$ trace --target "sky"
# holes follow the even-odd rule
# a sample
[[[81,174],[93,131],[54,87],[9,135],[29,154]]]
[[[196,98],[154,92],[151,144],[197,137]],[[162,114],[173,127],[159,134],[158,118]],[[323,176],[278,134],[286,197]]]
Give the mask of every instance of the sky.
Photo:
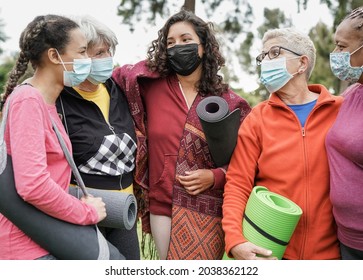
[[[158,30],[162,27],[166,19],[158,21],[155,26],[149,24],[141,23],[137,24],[135,32],[131,33],[127,26],[123,25],[121,17],[117,16],[117,7],[121,2],[121,0],[105,0],[101,1],[83,0],[61,0],[55,1],[33,0],[29,1],[19,0],[1,0],[0,5],[0,18],[5,25],[3,30],[9,38],[5,43],[0,43],[4,51],[4,56],[18,50],[18,40],[21,33],[28,23],[32,21],[36,16],[51,13],[68,16],[81,15],[88,14],[101,21],[113,30],[118,38],[119,44],[117,47],[114,59],[116,63],[121,65],[131,63],[135,63],[142,59],[146,58],[147,49],[152,40],[156,39]],[[328,9],[325,5],[320,4],[320,0],[309,0],[308,9],[297,14],[297,9],[296,0],[253,0],[249,1],[253,8],[255,19],[253,28],[257,28],[263,21],[263,10],[265,7],[270,8],[279,8],[284,11],[287,17],[291,17],[296,28],[307,34],[311,27],[315,25],[318,21],[322,21],[328,24],[332,24],[332,19]],[[196,0],[196,14],[206,21],[218,22],[218,13],[211,19],[207,19],[200,0]],[[242,74],[242,78],[241,85],[250,85],[243,88],[247,91],[251,91],[258,86],[256,83],[246,83],[242,80],[251,81],[250,77]],[[177,12],[176,8],[172,8],[171,13]],[[185,1],[179,0],[180,4]],[[258,53],[257,48],[254,52]]]

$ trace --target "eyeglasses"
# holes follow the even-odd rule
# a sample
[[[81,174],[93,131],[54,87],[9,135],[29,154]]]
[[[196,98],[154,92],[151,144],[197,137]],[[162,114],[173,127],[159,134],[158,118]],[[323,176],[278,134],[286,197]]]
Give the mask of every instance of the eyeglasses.
[[[298,56],[300,56],[302,55],[298,53],[284,47],[280,46],[272,46],[267,52],[263,52],[256,57],[256,63],[258,66],[261,65],[262,61],[265,57],[267,54],[269,58],[269,59],[273,59],[279,56],[281,51],[281,49],[283,49],[292,53]]]

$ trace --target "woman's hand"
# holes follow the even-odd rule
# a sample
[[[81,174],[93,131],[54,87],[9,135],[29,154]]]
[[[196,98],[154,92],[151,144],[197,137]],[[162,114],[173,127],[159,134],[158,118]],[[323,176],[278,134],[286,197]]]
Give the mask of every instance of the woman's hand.
[[[96,209],[98,216],[98,221],[97,223],[103,220],[107,215],[106,210],[105,203],[103,202],[101,197],[94,197],[91,195],[87,195],[89,196],[84,196],[80,199],[87,204],[92,206]]]
[[[182,175],[177,175],[177,177],[178,181],[182,184],[188,193],[192,195],[196,195],[208,189],[212,186],[214,185],[214,175],[212,171],[208,169],[197,169],[199,170],[190,171],[186,171],[184,176]]]
[[[277,258],[272,256],[272,251],[257,246],[250,242],[246,242],[237,245],[231,249],[231,253],[235,259],[240,260],[277,260]]]

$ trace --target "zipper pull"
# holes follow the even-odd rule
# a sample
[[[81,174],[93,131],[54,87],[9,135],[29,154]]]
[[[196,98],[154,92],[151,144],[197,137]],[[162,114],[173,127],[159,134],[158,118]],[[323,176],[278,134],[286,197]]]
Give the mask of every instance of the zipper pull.
[[[114,127],[109,124],[108,123],[109,128],[112,132],[115,136],[116,135],[114,131]]]
[[[302,128],[302,135],[304,138],[305,134],[305,130],[306,129]]]

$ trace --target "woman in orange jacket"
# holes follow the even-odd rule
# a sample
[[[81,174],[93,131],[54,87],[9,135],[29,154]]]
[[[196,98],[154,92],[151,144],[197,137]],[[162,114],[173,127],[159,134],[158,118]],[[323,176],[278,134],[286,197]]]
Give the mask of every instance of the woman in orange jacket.
[[[243,235],[242,222],[245,207],[253,187],[257,185],[268,187],[269,191],[277,193],[293,201],[301,207],[303,213],[283,256],[284,259],[340,259],[335,223],[332,214],[332,207],[329,197],[329,174],[327,157],[324,145],[325,136],[335,119],[342,101],[341,97],[332,96],[323,85],[308,85],[308,80],[314,67],[316,54],[315,48],[310,38],[292,28],[271,30],[266,32],[263,38],[263,52],[256,58],[257,64],[261,66],[261,81],[270,93],[270,98],[256,106],[246,118],[240,127],[237,144],[227,172],[224,197],[222,226],[225,232],[226,250],[229,256],[238,259],[275,259],[273,252],[247,241]]]

